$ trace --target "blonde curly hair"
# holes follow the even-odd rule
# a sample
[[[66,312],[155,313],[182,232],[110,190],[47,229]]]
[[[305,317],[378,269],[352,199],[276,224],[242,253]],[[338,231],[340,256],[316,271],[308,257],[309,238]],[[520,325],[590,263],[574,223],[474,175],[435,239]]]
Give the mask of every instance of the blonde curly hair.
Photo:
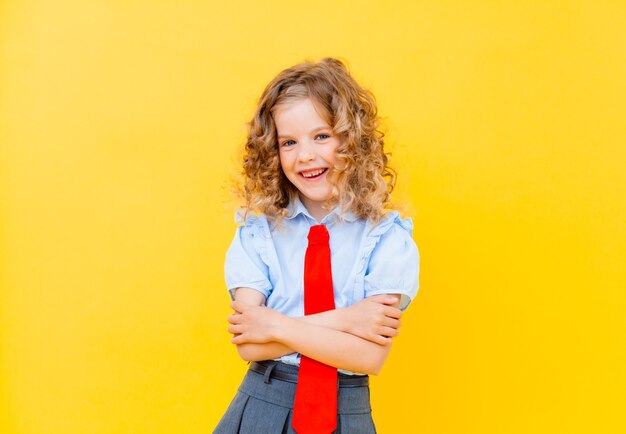
[[[243,163],[243,178],[237,190],[245,203],[245,213],[263,213],[271,220],[279,221],[289,213],[287,206],[298,192],[284,174],[281,167],[273,113],[277,106],[310,97],[335,133],[343,138],[336,150],[337,164],[332,169],[333,191],[332,204],[339,204],[343,212],[349,211],[359,218],[377,223],[391,207],[390,196],[395,184],[396,173],[388,164],[388,155],[384,150],[384,133],[380,131],[376,103],[373,94],[359,85],[351,76],[347,68],[339,59],[325,58],[316,63],[307,61],[282,71],[265,88],[253,118],[248,124],[248,135],[244,150]]]

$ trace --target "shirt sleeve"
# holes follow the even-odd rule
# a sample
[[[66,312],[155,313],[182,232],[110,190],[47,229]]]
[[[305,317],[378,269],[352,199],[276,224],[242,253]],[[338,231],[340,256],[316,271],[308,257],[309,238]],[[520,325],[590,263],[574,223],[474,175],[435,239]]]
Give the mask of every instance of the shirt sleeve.
[[[411,236],[411,229],[395,222],[380,238],[371,254],[368,266],[366,270],[364,288],[366,297],[375,295],[392,293],[401,294],[400,307],[403,311],[416,296],[419,286],[419,251]]]
[[[269,269],[266,263],[262,259],[259,253],[259,243],[263,243],[262,236],[254,225],[245,225],[238,228],[231,244],[226,254],[225,265],[225,279],[228,290],[232,299],[234,299],[234,289],[241,287],[246,287],[255,289],[264,294],[266,298],[271,294],[272,286],[269,277]]]

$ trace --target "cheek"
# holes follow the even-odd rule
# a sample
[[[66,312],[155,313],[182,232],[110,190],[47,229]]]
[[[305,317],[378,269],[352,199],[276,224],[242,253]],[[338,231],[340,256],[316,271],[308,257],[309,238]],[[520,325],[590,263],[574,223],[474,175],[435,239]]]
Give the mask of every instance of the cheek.
[[[279,159],[279,163],[282,169],[286,164],[286,159],[283,153],[279,152],[278,155]]]
[[[279,159],[280,167],[285,175],[289,175],[291,165],[290,160],[288,155],[286,155],[279,153]]]
[[[334,145],[336,146],[331,147],[328,151],[325,156],[325,160],[329,163],[335,166],[338,161],[337,152],[339,145],[339,144]]]

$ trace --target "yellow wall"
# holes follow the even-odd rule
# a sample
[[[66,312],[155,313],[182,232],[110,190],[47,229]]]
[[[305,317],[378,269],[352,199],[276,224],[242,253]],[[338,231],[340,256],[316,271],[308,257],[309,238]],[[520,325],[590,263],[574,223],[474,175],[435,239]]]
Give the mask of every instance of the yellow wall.
[[[502,2],[498,1],[308,2],[106,1],[5,1],[0,4],[0,231],[2,433],[28,434],[209,433],[232,397],[246,367],[229,343],[225,320],[229,312],[222,274],[223,256],[235,229],[227,187],[253,106],[264,85],[280,70],[302,60],[330,55],[345,58],[357,79],[374,90],[389,127],[388,137],[400,174],[399,198],[410,201],[422,258],[422,290],[410,309],[383,374],[372,381],[374,413],[380,433],[620,433],[626,431],[626,283],[626,108],[626,3],[619,1]]]

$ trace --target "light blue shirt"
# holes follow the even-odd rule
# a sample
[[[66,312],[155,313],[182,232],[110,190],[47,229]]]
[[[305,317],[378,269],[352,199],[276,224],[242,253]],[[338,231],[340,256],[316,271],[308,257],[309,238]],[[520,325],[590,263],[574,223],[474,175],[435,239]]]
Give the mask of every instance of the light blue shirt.
[[[340,208],[335,208],[319,223],[309,213],[300,200],[296,199],[289,206],[289,214],[277,227],[263,215],[257,216],[248,215],[239,228],[226,255],[225,268],[225,279],[232,298],[235,288],[244,287],[256,289],[265,295],[267,306],[291,317],[300,317],[304,315],[304,260],[309,229],[312,225],[325,224],[330,236],[331,263],[335,303],[337,309],[349,306],[369,296],[391,293],[401,294],[401,309],[405,309],[418,292],[419,262],[419,252],[412,236],[413,225],[411,219],[400,219],[398,212],[392,210],[376,226],[349,213],[339,216]],[[299,355],[295,353],[281,357],[280,362],[299,365]]]

